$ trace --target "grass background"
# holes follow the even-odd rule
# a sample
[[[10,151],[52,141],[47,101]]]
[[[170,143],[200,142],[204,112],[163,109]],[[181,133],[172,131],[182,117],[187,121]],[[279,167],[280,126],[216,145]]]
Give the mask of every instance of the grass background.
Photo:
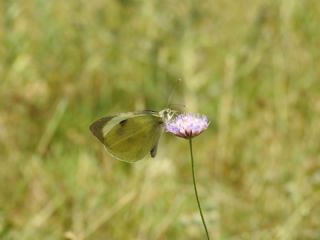
[[[210,129],[193,141],[199,192],[212,239],[320,239],[320,147],[319,143],[320,100],[319,1],[278,0],[200,1],[94,0],[90,1],[2,0],[0,6],[0,239],[67,239],[71,240],[94,239],[204,239],[203,231],[193,191],[187,141],[168,136],[163,136],[157,158],[130,165],[112,160],[88,130],[89,124],[101,116],[127,111],[150,109],[161,109],[166,106],[169,94],[178,78],[183,78],[184,84],[174,91],[188,111],[206,113],[212,122]]]

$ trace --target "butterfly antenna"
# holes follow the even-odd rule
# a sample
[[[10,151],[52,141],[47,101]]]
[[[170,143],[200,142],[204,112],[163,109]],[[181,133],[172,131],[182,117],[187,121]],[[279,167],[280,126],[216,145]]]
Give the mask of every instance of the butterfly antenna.
[[[171,103],[173,96],[177,89],[178,85],[181,85],[183,81],[180,77],[179,79],[174,82],[174,84],[171,89],[170,92],[167,103],[167,106],[174,105],[179,105],[177,104],[171,104]]]

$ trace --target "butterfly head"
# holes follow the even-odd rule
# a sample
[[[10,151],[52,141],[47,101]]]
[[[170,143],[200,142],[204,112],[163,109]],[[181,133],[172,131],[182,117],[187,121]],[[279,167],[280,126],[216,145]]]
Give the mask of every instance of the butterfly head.
[[[178,112],[178,111],[170,109],[171,108],[166,108],[168,109],[164,109],[159,112],[160,117],[165,121],[169,121],[175,117],[177,116]]]

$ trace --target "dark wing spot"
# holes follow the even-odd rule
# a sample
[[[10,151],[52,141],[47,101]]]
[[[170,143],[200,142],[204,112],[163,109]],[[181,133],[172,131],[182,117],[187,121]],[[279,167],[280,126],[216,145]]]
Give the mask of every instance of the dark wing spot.
[[[124,126],[125,126],[128,120],[129,119],[126,119],[121,121],[120,120],[119,125],[123,127]]]

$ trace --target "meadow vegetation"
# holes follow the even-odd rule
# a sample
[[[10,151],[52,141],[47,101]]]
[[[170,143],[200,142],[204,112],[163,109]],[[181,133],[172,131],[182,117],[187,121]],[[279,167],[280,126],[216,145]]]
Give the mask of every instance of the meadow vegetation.
[[[293,0],[241,0],[191,1],[165,0],[161,1],[135,0],[48,1],[44,0],[1,0],[0,5],[0,239],[8,240],[61,239],[77,240],[94,239],[128,240],[204,239],[203,231],[194,196],[187,141],[163,134],[157,158],[128,164],[112,159],[88,130],[90,123],[102,116],[122,112],[149,109],[160,110],[167,106],[170,91],[178,79],[183,79],[183,84],[174,90],[173,104],[184,104],[187,111],[205,113],[211,121],[209,129],[193,141],[199,192],[208,226],[212,239],[236,240],[241,239],[320,239],[320,64],[320,2],[316,0],[303,1]]]

